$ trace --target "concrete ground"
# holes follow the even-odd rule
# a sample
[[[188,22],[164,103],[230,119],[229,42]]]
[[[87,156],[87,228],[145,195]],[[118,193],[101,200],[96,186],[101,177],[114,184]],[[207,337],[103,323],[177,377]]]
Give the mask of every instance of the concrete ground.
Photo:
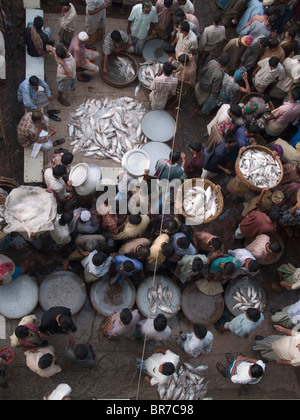
[[[175,339],[180,331],[192,332],[192,324],[181,311],[169,321],[173,338],[164,343],[146,344],[144,348],[143,342],[132,337],[113,340],[104,339],[100,332],[105,318],[94,310],[89,297],[80,312],[73,317],[78,328],[76,332],[70,335],[54,336],[48,340],[54,346],[63,371],[49,379],[44,379],[31,372],[26,366],[23,351],[18,348],[14,362],[7,369],[7,380],[9,388],[0,390],[0,400],[40,400],[46,392],[52,391],[59,383],[68,383],[72,389],[72,396],[76,399],[109,399],[158,400],[156,388],[149,385],[144,381],[144,375],[139,376],[135,361],[136,357],[145,359],[152,354],[155,347],[165,347],[180,355],[180,362],[187,361],[195,366],[201,363],[209,366],[204,375],[209,382],[207,396],[215,400],[262,399],[298,399],[300,395],[299,368],[280,366],[273,362],[268,363],[264,377],[257,385],[249,387],[246,394],[242,393],[241,387],[222,377],[216,370],[216,364],[219,360],[226,364],[225,353],[229,352],[259,359],[259,354],[253,351],[254,337],[257,333],[266,336],[274,333],[269,311],[272,306],[283,307],[295,302],[300,298],[299,291],[278,294],[273,291],[271,285],[277,278],[276,269],[281,262],[299,262],[299,245],[285,236],[286,246],[284,255],[276,265],[264,267],[258,280],[266,292],[267,304],[265,311],[265,321],[262,326],[247,338],[240,338],[229,333],[220,335],[211,324],[207,327],[214,334],[213,351],[197,360],[183,353],[176,345]],[[70,95],[71,107],[63,108],[56,100],[56,65],[53,57],[48,56],[45,64],[46,78],[55,96],[50,108],[61,109],[62,122],[51,122],[58,135],[54,138],[65,137],[67,141],[62,147],[68,148],[67,124],[69,120],[69,113],[88,98],[133,96],[136,83],[122,90],[107,85],[98,74],[90,83],[80,83],[77,89]],[[206,127],[207,117],[189,117],[192,104],[189,100],[184,106],[180,115],[181,121],[176,136],[175,147],[188,153],[188,142],[192,139],[201,139]],[[217,221],[205,227],[205,230],[218,232],[224,240],[226,248],[237,247],[231,236],[240,216],[241,203],[236,203],[224,190],[225,200],[224,211]],[[71,363],[65,356],[65,350],[71,337],[76,343],[89,341],[93,345],[96,355],[96,366],[92,371],[85,370]],[[6,339],[0,339],[0,348],[10,344],[9,337],[20,320],[6,320]],[[57,40],[57,14],[45,14],[46,25],[52,28],[53,37]],[[108,19],[106,29],[126,29],[126,19]],[[147,92],[142,91],[138,98],[148,107]],[[97,165],[117,166],[112,160],[101,161],[97,159]],[[90,162],[79,153],[75,155],[74,164],[83,161]],[[34,311],[40,321],[43,312],[39,304]],[[52,266],[53,271],[61,269],[61,261],[57,260]],[[84,17],[79,15],[78,26],[80,30],[84,27]],[[25,254],[19,253],[17,261],[23,259]],[[47,160],[52,157],[48,153]]]

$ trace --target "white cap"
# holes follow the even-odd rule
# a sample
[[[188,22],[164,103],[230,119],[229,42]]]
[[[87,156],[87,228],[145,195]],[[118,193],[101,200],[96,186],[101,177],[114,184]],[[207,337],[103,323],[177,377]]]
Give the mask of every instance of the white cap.
[[[80,217],[82,222],[86,222],[90,220],[91,216],[91,213],[89,211],[85,210],[86,211],[82,211]]]
[[[83,31],[78,34],[78,39],[82,42],[84,42],[88,41],[89,37],[89,35],[85,32]]]

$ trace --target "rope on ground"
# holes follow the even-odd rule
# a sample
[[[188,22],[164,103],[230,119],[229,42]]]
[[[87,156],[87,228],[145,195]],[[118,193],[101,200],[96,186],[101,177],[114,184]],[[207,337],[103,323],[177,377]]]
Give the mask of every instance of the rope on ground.
[[[181,82],[180,90],[179,94],[178,105],[176,109],[175,124],[175,132],[172,141],[172,142],[171,152],[173,156],[175,141],[179,117],[181,101],[182,100],[183,82]],[[162,215],[162,219],[161,219],[159,235],[163,234],[162,233],[162,230],[164,218],[164,212],[166,204],[167,197],[163,197]],[[156,257],[153,274],[152,283],[152,288],[154,285],[156,276],[158,259],[158,253],[157,251]],[[142,366],[141,366],[139,374],[138,382],[138,386],[136,396],[136,400],[138,400],[140,388],[142,370]],[[145,333],[143,344],[142,357],[142,361],[144,361],[145,350],[146,344],[147,335]],[[169,183],[170,175],[170,171],[171,169],[169,165],[168,172],[168,177],[167,179]]]

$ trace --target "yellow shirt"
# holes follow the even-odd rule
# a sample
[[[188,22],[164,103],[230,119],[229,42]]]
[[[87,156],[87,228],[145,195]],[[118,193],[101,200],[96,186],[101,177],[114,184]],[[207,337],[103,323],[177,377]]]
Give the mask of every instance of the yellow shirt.
[[[160,235],[153,241],[151,248],[150,246],[150,254],[148,258],[148,264],[153,265],[157,264],[158,265],[162,264],[165,260],[166,258],[163,254],[161,248],[162,244],[165,243],[169,243],[169,235],[168,235],[164,233]]]
[[[130,223],[130,222],[126,223],[122,231],[117,234],[111,234],[111,238],[114,240],[129,240],[141,237],[146,230],[150,222],[150,219],[148,215],[141,215],[142,220],[141,220],[140,224],[136,225]]]

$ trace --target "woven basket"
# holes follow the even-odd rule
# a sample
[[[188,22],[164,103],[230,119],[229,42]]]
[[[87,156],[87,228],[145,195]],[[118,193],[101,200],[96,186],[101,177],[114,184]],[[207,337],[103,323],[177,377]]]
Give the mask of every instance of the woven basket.
[[[264,261],[259,264],[261,265],[270,265],[275,263],[280,260],[283,254],[284,250],[284,242],[281,236],[276,232],[269,232],[265,234],[270,237],[271,243],[278,243],[281,245],[282,249],[281,253],[271,255]],[[255,239],[253,238],[247,238],[245,242],[245,247],[246,247]]]
[[[240,170],[239,165],[240,158],[244,152],[236,159],[235,166],[235,171],[237,176],[241,182],[251,190],[255,192],[261,192],[262,188],[263,187],[258,187],[252,184],[247,180],[245,179]],[[272,151],[266,147],[265,146],[257,145],[251,145],[246,147],[245,151],[251,149],[257,149],[262,151],[270,155],[272,155]],[[272,189],[276,187],[281,183],[283,175],[283,166],[279,158],[275,157],[274,159],[279,163],[281,170],[281,174],[279,180],[271,189]]]
[[[254,97],[258,97],[263,98],[264,96],[264,94],[257,92],[250,92],[242,97],[240,102],[244,104],[246,104]],[[273,111],[275,107],[274,106],[271,100],[267,102],[269,103],[268,104],[271,112],[272,111]]]
[[[11,189],[18,188],[19,186],[19,184],[13,179],[1,176],[0,177],[0,187],[7,189],[7,188],[11,190]]]
[[[122,56],[127,57],[131,61],[135,71],[135,75],[133,78],[126,82],[122,83],[116,82],[108,78],[108,72],[105,76],[102,71],[103,67],[103,58],[101,62],[101,67],[100,69],[103,80],[108,84],[114,87],[122,88],[128,86],[134,82],[137,79],[139,71],[139,66],[137,62],[133,56],[125,52],[122,52],[117,54],[113,53],[108,57],[108,62],[114,58],[118,56]]]
[[[210,186],[216,195],[217,197],[217,205],[218,209],[215,215],[211,216],[210,218],[199,221],[199,224],[206,224],[218,218],[221,213],[222,213],[224,205],[224,201],[223,196],[221,192],[221,188],[218,188],[214,183],[207,179],[201,178],[192,178],[192,179],[188,181],[192,181],[192,186],[195,186],[196,182],[200,180],[201,179],[204,183],[204,188],[205,190]],[[197,218],[195,218],[189,215],[185,212],[183,208],[182,209],[182,215],[186,218],[193,220],[197,223]],[[184,183],[182,186],[182,197],[184,197]]]

